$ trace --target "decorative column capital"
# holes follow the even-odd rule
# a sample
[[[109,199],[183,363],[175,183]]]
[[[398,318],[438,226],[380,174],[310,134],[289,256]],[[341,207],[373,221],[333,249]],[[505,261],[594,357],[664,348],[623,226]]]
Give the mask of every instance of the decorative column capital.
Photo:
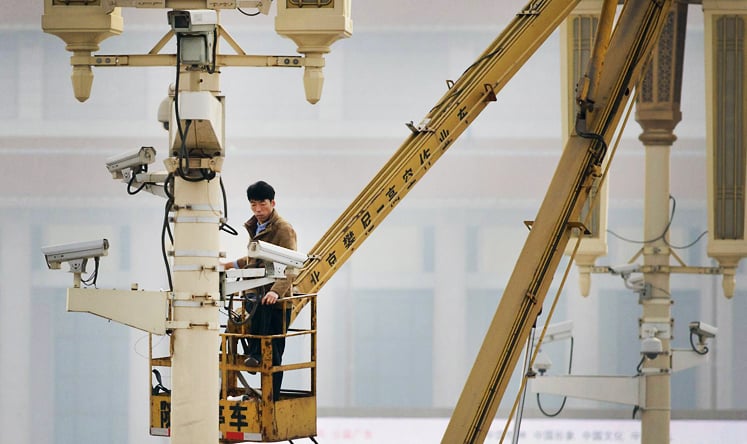
[[[682,116],[680,106],[685,38],[687,18],[687,3],[681,2],[675,2],[668,16],[665,26],[646,73],[639,86],[639,93],[636,108],[636,119],[644,130],[639,138],[646,146],[657,145],[664,145],[671,146],[676,139],[674,129],[681,120]]]

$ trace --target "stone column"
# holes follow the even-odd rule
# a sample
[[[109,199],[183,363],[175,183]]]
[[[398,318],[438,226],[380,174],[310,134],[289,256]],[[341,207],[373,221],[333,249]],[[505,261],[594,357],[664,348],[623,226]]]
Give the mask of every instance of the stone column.
[[[602,0],[582,0],[561,27],[561,85],[563,125],[563,139],[567,140],[574,131],[577,111],[576,98],[576,87],[582,76],[586,73],[594,45],[602,6]],[[591,270],[597,258],[607,254],[606,230],[607,226],[607,203],[608,189],[606,183],[602,183],[592,194],[585,204],[581,219],[591,233],[584,236],[576,253],[575,260],[578,267],[580,292],[584,297],[589,295],[591,280]],[[576,244],[576,235],[568,244],[566,254],[572,254]]]
[[[741,0],[703,0],[705,51],[707,176],[708,222],[708,255],[718,260],[724,272],[723,293],[729,299],[734,293],[736,268],[740,260],[747,255],[747,240],[745,236],[745,198],[747,182],[747,3]],[[740,338],[733,337],[734,324],[742,321],[733,313],[733,305],[727,300],[721,299],[716,301],[715,323],[719,328],[719,349],[727,352],[715,355],[714,401],[713,408],[732,408],[735,399],[734,351]]]
[[[645,358],[642,368],[646,384],[645,407],[641,411],[641,443],[648,444],[669,442],[669,428],[671,413],[671,342],[673,327],[671,309],[670,276],[668,271],[658,271],[656,267],[669,265],[670,259],[669,235],[668,230],[670,214],[669,195],[670,150],[675,139],[674,129],[681,119],[680,103],[687,13],[687,2],[679,1],[673,4],[659,42],[655,50],[645,76],[640,85],[636,114],[636,119],[643,129],[640,139],[645,146],[646,155],[645,160],[644,238],[647,242],[643,245],[645,292],[640,299],[643,310],[641,321],[641,339],[653,336],[661,341],[663,351],[654,359]]]

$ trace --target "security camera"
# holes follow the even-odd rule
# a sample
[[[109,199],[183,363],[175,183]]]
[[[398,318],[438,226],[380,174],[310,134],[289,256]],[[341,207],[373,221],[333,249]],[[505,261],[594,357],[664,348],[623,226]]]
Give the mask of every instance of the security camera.
[[[124,171],[140,169],[144,166],[153,163],[156,157],[156,150],[152,147],[142,147],[135,151],[130,151],[119,155],[113,156],[107,159],[106,164],[107,168],[115,179],[124,179]]]
[[[196,68],[204,68],[214,63],[215,41],[215,33],[218,21],[216,10],[176,10],[168,12],[168,21],[177,36],[177,51],[179,58],[179,62]]]
[[[689,327],[691,334],[697,334],[701,339],[710,338],[714,338],[718,332],[718,328],[700,321],[693,321],[695,322],[690,322]]]
[[[624,276],[628,275],[632,273],[640,271],[640,264],[631,263],[633,264],[625,264],[621,265],[609,266],[609,269],[612,274]]]
[[[625,287],[635,292],[640,294],[644,298],[646,296],[649,289],[647,287],[648,285],[645,281],[644,273],[634,272],[627,275],[623,275]]]
[[[168,21],[170,25],[175,33],[184,34],[212,33],[215,29],[218,22],[217,14],[215,10],[209,10],[175,10],[167,12]]]
[[[108,254],[109,243],[107,239],[100,239],[94,241],[82,242],[49,246],[42,248],[49,269],[60,269],[62,262],[70,262],[71,272],[84,272],[86,259],[97,258]]]
[[[663,353],[663,347],[662,343],[660,339],[655,337],[644,338],[641,342],[641,346],[640,351],[646,358],[651,359],[655,359],[659,354]]]
[[[301,268],[309,257],[307,255],[282,247],[262,241],[254,241],[249,244],[248,252],[248,256],[254,258],[277,263],[295,268]]]

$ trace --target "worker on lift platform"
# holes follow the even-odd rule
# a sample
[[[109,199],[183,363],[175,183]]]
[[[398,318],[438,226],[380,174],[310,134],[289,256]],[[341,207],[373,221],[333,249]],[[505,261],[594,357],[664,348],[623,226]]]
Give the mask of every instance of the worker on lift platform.
[[[247,196],[253,215],[244,225],[248,232],[250,242],[259,240],[293,250],[297,248],[296,232],[290,223],[281,217],[275,209],[275,189],[265,181],[259,181],[247,187]],[[292,282],[287,279],[280,279],[256,290],[256,299],[260,302],[250,322],[250,335],[279,335],[285,333],[290,321],[291,311],[290,306],[277,301],[281,297],[291,295]],[[250,338],[244,352],[247,356],[244,362],[248,367],[259,367],[261,362],[260,339]],[[261,260],[245,256],[223,265],[226,270],[234,268],[265,268],[265,263]],[[285,336],[272,339],[272,366],[281,365],[285,346]],[[273,399],[278,400],[283,377],[283,372],[274,372],[273,377]]]

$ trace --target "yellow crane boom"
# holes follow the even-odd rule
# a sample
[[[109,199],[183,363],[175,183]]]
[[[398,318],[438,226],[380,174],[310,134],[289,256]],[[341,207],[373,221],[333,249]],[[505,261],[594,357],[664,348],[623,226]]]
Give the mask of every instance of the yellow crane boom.
[[[587,80],[580,85],[579,100],[581,111],[575,134],[568,140],[548,190],[487,333],[443,438],[444,443],[478,443],[484,441],[524,344],[540,311],[554,273],[570,237],[572,225],[577,224],[594,179],[599,177],[607,146],[663,26],[671,1],[627,0],[612,32],[616,1],[605,0],[603,21]],[[471,123],[526,61],[577,5],[577,0],[530,1],[498,37],[449,89],[419,124],[409,124],[412,134],[310,251],[311,261],[293,283],[300,293],[316,293],[323,286]]]
[[[298,276],[294,284],[300,293],[316,293],[324,285],[401,200],[495,97],[495,96],[575,7],[579,0],[552,0],[548,1],[532,1],[520,11],[507,27],[449,89],[418,125],[410,125],[413,132],[390,159],[308,253],[312,260]]]
[[[598,53],[605,63],[592,59],[591,65],[601,67],[598,78],[589,80],[595,87],[590,92],[591,96],[582,98],[582,116],[577,123],[576,134],[569,138],[549,187],[498,307],[443,438],[444,443],[478,443],[484,441],[524,344],[540,311],[552,278],[570,237],[572,222],[578,222],[582,208],[589,194],[593,180],[599,173],[606,151],[606,146],[615,131],[633,89],[639,81],[646,62],[661,32],[671,1],[629,0],[624,5],[606,52]]]

